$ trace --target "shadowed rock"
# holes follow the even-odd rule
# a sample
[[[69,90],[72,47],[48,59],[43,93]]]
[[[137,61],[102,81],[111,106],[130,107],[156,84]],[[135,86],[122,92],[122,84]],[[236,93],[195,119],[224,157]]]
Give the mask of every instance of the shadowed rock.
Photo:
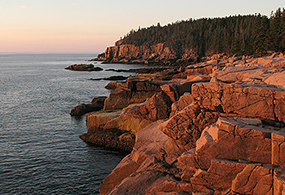
[[[102,78],[98,78],[94,79],[92,78],[89,80],[108,80],[112,81],[121,80],[125,80],[129,77],[121,76],[110,76],[112,77]]]
[[[104,105],[104,102],[107,97],[103,96],[105,97],[101,96],[103,97],[98,97],[93,99],[91,103],[92,104],[84,104],[78,105],[73,108],[70,113],[71,116],[80,116],[90,112],[102,110]]]
[[[74,71],[100,71],[104,70],[100,67],[94,67],[94,65],[92,64],[73,64],[75,65],[71,65],[68,67],[64,69],[66,69]]]

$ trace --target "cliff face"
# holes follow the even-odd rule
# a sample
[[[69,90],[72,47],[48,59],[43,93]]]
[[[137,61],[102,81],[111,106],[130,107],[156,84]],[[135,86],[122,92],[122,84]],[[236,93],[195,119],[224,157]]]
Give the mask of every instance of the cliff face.
[[[110,174],[100,184],[100,194],[237,194],[284,194],[285,162],[284,154],[285,150],[285,57],[281,54],[262,58],[240,57],[234,57],[227,59],[217,55],[210,61],[187,66],[186,68],[172,69],[154,74],[143,74],[128,79],[127,83],[120,84],[105,101],[104,111],[99,113],[94,112],[87,115],[88,132],[82,136],[86,142],[99,143],[131,151]],[[119,112],[111,110],[123,109]]]
[[[184,61],[198,61],[198,55],[192,50],[184,51],[183,55],[179,56],[178,54],[168,47],[167,47],[162,43],[157,44],[150,46],[137,46],[130,44],[125,44],[121,45],[119,41],[114,46],[108,47],[104,53],[98,55],[96,60],[103,61],[110,63],[110,62],[117,63],[133,63],[154,64],[158,64],[169,65],[172,63]]]

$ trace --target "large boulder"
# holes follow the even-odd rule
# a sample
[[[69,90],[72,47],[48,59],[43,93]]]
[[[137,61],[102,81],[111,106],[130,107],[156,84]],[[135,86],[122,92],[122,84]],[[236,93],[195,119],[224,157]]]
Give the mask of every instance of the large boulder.
[[[134,172],[139,168],[140,164],[138,164],[131,159],[131,155],[129,154],[123,159],[122,160],[115,168],[101,183],[99,188],[100,194],[106,194],[112,190],[116,187],[116,185],[120,184],[122,180],[130,175]]]
[[[133,111],[129,113],[129,114],[138,116],[152,121],[156,121],[156,120],[168,118],[171,110],[172,101],[166,93],[162,91],[162,92],[157,93],[150,98],[147,104],[138,107]]]
[[[137,105],[131,105],[124,110],[118,118],[115,118],[105,123],[103,127],[105,129],[119,129],[123,131],[125,131],[132,132],[134,135],[139,131],[151,123],[153,122],[149,119],[144,118],[137,115],[132,114],[133,112],[131,111],[137,107]]]
[[[173,180],[174,180],[172,174],[173,174],[169,165],[166,163],[155,158],[156,157],[151,157],[146,160],[135,172],[128,177],[127,177],[109,193],[107,194],[114,195],[120,195],[125,194],[123,195],[144,194],[156,194],[157,189],[161,188],[160,184],[166,181]],[[171,191],[171,188],[167,189]],[[182,193],[177,193],[180,194]]]

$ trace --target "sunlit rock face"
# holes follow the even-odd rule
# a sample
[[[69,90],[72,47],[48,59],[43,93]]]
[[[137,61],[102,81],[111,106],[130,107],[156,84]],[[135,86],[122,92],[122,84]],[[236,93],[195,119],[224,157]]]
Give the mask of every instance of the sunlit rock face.
[[[125,83],[116,84],[116,88],[104,102],[104,110],[87,114],[88,136],[98,142],[97,136],[101,136],[102,140],[116,141],[109,146],[124,147],[131,151],[100,185],[100,193],[105,194],[238,194],[282,194],[284,189],[285,167],[285,110],[284,69],[285,59],[283,55],[276,54],[268,57],[256,58],[246,56],[226,58],[217,55],[207,61],[177,69],[173,69],[151,74],[140,74],[130,79]],[[116,135],[110,140],[108,135]]]

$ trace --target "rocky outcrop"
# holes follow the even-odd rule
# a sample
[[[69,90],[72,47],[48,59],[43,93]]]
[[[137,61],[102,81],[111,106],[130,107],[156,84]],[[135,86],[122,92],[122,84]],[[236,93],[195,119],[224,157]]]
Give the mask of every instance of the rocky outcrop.
[[[140,104],[132,105],[122,110],[116,111],[107,111],[93,112],[86,114],[87,125],[88,127],[88,132],[79,137],[88,143],[122,150],[131,151],[134,145],[135,137],[136,133],[143,128],[150,124],[152,121],[137,116],[130,113]]]
[[[161,119],[164,119],[169,117],[172,102],[168,96],[163,92],[154,95],[147,101],[143,103],[139,104],[133,104],[122,110],[118,111],[109,111],[93,112],[86,115],[87,125],[89,128],[87,133],[82,135],[81,138],[86,142],[98,145],[120,149],[124,150],[131,151],[134,144],[135,138],[136,133],[154,121]]]
[[[198,57],[197,53],[193,50],[186,50],[183,55],[179,55],[171,49],[163,44],[165,43],[160,43],[150,46],[137,46],[130,44],[120,44],[119,42],[114,46],[108,47],[104,53],[98,55],[96,59],[92,59],[94,60],[103,61],[109,63],[132,63],[153,64],[157,64],[170,65],[174,63],[197,61]]]
[[[165,159],[166,150],[169,153],[176,153],[178,149],[170,151],[166,149],[170,138],[160,132],[159,127],[163,122],[156,122],[142,130],[138,133],[135,146],[131,154],[126,157],[128,164],[125,159],[101,184],[100,191],[103,194],[107,193],[112,194],[133,194],[135,191],[141,194],[152,194],[162,192],[182,193],[229,194],[273,194],[273,190],[280,191],[282,188],[282,171],[279,167],[273,166],[272,160],[276,154],[271,146],[273,140],[269,137],[280,131],[285,132],[285,128],[277,131],[270,127],[262,127],[261,121],[257,119],[251,120],[240,118],[220,118],[217,122],[208,128],[197,142],[196,148],[185,152],[178,157],[176,163],[169,164]],[[112,178],[117,178],[116,187],[109,193],[108,187]],[[235,129],[237,134],[228,134],[234,138],[232,139],[223,135],[228,132],[223,129]],[[117,170],[124,173],[128,172],[123,178],[117,179],[122,175],[117,175]],[[212,155],[207,157],[206,151],[211,151]],[[273,172],[279,173],[274,177]],[[284,139],[284,133],[280,138]],[[213,149],[211,144],[216,146]]]
[[[155,121],[162,119],[168,118],[171,110],[172,101],[168,95],[164,92],[163,91],[156,94],[155,94],[149,99],[148,103],[142,106],[137,107],[137,108],[129,114],[134,115],[144,118],[148,120]]]
[[[129,132],[125,132],[117,129],[110,129],[106,130],[98,128],[89,128],[87,133],[80,136],[81,139],[90,144],[96,145],[99,146],[103,146],[107,148],[115,148],[120,150],[131,151],[133,147],[134,143],[134,135]]]
[[[71,65],[68,67],[64,69],[66,69],[74,71],[100,71],[104,70],[100,67],[94,67],[94,65],[92,64],[73,64],[75,65]]]
[[[112,110],[121,109],[126,107],[131,104],[137,103],[141,103],[145,101],[155,94],[157,92],[161,91],[160,87],[158,86],[160,85],[155,82],[146,80],[140,81],[142,80],[128,80],[126,84],[120,86],[122,87],[118,88],[117,88],[111,92],[109,96],[105,101],[104,106],[104,110]]]
[[[94,98],[91,102],[91,104],[84,104],[78,105],[73,108],[70,113],[71,116],[80,116],[90,112],[102,110],[104,106],[104,102],[107,97],[103,96],[102,96]]]
[[[276,55],[262,58],[242,57],[236,57],[226,58],[218,56],[205,62],[183,68],[168,70],[153,74],[141,74],[129,79],[126,83],[116,84],[116,88],[105,102],[105,111],[87,114],[88,136],[96,141],[113,146],[121,145],[132,150],[101,184],[100,189],[100,194],[282,194],[284,190],[285,166],[284,152],[285,148],[285,92],[283,83],[285,58],[281,55]],[[101,132],[107,133],[106,138],[100,136]],[[113,110],[128,107],[118,111]],[[127,143],[128,147],[123,143]]]

